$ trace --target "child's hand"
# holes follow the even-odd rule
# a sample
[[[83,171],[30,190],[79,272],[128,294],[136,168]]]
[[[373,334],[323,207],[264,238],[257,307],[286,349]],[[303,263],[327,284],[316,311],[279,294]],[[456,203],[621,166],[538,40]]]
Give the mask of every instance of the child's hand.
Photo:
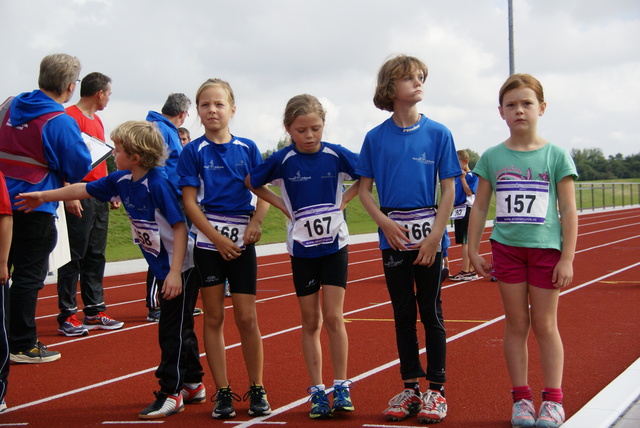
[[[492,275],[492,265],[486,262],[484,258],[480,257],[477,253],[473,254],[472,255],[470,251],[469,256],[470,261],[474,268],[477,274],[482,276],[485,278],[490,278]]]
[[[170,271],[165,279],[162,287],[161,292],[163,296],[166,300],[170,300],[176,297],[182,293],[182,280],[181,273],[175,273]]]
[[[252,244],[257,242],[261,239],[262,231],[260,225],[256,222],[250,221],[244,233],[243,240],[245,244]]]
[[[397,250],[401,250],[406,251],[407,249],[405,242],[409,244],[410,240],[407,236],[409,230],[401,226],[397,223],[385,216],[379,225],[387,241],[392,249]]]
[[[565,261],[561,259],[556,265],[553,272],[552,279],[553,286],[557,288],[562,288],[568,286],[572,282],[573,278],[573,269],[571,261]]]
[[[32,211],[41,205],[45,202],[42,196],[42,192],[31,192],[29,193],[20,193],[17,197],[17,202],[13,205],[19,208],[17,210],[28,213]]]
[[[419,245],[419,252],[417,257],[413,264],[416,265],[420,265],[430,267],[434,263],[437,250],[439,244],[442,239],[435,239],[433,235],[428,235]]]
[[[218,250],[220,254],[225,261],[229,261],[235,259],[241,255],[242,251],[232,240],[218,233],[217,232],[215,240],[212,241]]]

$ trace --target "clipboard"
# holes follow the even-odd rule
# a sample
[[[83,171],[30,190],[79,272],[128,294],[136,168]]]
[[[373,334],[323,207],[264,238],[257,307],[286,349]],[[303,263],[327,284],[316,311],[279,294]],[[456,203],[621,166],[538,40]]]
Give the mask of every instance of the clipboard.
[[[88,148],[91,155],[91,168],[94,168],[109,157],[113,151],[114,147],[82,131],[82,136]]]

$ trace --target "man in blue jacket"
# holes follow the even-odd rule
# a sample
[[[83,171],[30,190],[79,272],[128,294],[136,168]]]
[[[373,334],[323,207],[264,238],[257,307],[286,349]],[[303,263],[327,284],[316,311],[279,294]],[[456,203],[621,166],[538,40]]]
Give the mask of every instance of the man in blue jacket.
[[[167,151],[168,158],[166,159],[164,167],[157,168],[165,175],[174,186],[181,196],[181,190],[177,188],[178,176],[176,170],[179,158],[183,147],[178,130],[184,123],[188,114],[188,110],[191,104],[191,100],[183,93],[171,93],[165,102],[160,113],[153,111],[149,111],[146,120],[155,124],[163,137]],[[148,311],[147,321],[154,322],[158,322],[160,314],[160,303],[158,295],[159,291],[154,277],[150,269],[148,269],[146,281],[147,293],[146,300],[146,304]],[[202,311],[196,307],[193,315],[199,315]]]
[[[64,181],[71,183],[78,182],[91,170],[91,157],[75,120],[66,114],[63,105],[71,99],[77,85],[81,66],[78,59],[66,54],[55,54],[45,57],[41,62],[38,83],[39,89],[21,94],[4,102],[0,108],[0,170],[4,173],[12,205],[16,202],[18,193],[55,189],[63,186]],[[58,360],[61,356],[59,352],[50,351],[38,340],[35,318],[38,291],[43,288],[48,269],[48,258],[57,241],[55,218],[58,202],[44,204],[32,213],[13,210],[13,239],[9,255],[9,267],[12,271],[10,295],[9,344],[11,361],[19,363],[43,363]]]

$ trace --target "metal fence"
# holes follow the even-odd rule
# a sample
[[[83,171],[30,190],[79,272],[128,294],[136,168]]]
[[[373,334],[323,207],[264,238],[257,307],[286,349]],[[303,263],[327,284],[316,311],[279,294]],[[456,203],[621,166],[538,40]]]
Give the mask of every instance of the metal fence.
[[[603,182],[596,182],[592,183],[584,182],[576,182],[575,185],[577,207],[579,211],[621,207],[636,205],[640,203],[640,183],[632,182],[623,183]]]

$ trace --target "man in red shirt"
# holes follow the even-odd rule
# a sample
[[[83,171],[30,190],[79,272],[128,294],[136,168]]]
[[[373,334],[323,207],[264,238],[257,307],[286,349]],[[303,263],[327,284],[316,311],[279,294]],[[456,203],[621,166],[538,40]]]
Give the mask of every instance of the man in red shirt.
[[[59,334],[66,336],[84,336],[88,334],[88,330],[95,329],[115,330],[123,327],[124,323],[113,319],[107,315],[103,289],[103,278],[106,260],[105,253],[108,228],[108,218],[109,208],[114,209],[120,207],[118,202],[105,203],[93,198],[65,202],[67,224],[71,254],[71,261],[58,269],[58,303],[60,311],[58,316]],[[76,120],[82,132],[104,141],[104,127],[96,112],[101,111],[107,106],[111,93],[111,79],[102,73],[94,72],[84,77],[81,83],[79,103],[67,108],[66,112]],[[82,181],[87,182],[95,181],[107,175],[106,160],[92,170]],[[80,280],[81,295],[84,305],[84,319],[82,323],[76,318],[77,308],[76,292],[78,279]]]

